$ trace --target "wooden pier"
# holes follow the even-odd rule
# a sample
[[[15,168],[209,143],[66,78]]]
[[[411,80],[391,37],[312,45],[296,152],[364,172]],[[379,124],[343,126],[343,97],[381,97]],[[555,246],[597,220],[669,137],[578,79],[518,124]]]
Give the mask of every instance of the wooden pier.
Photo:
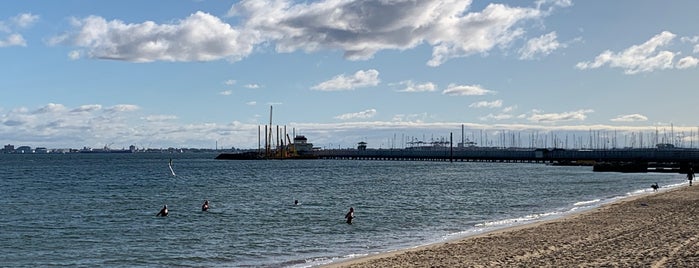
[[[679,172],[684,173],[691,167],[696,169],[695,165],[699,163],[699,149],[613,149],[603,150],[537,149],[507,148],[480,148],[452,149],[447,147],[438,149],[427,150],[415,149],[368,149],[364,150],[348,149],[317,150],[312,153],[318,159],[376,160],[409,161],[458,161],[481,162],[519,162],[546,163],[564,165],[596,165],[596,170],[607,171],[645,172],[650,171]]]

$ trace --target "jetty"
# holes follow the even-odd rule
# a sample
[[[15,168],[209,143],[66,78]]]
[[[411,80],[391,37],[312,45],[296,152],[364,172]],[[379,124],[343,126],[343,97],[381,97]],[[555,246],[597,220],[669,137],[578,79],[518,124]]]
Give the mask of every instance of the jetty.
[[[275,159],[323,159],[356,160],[407,161],[494,162],[517,163],[540,163],[556,165],[566,165],[593,166],[594,171],[645,172],[668,172],[685,173],[691,168],[695,170],[699,169],[699,149],[674,148],[670,149],[601,149],[595,150],[573,149],[558,149],[496,148],[478,147],[460,148],[444,147],[430,150],[409,148],[399,149],[320,149],[307,152],[303,157],[279,158]],[[235,158],[230,154],[221,154],[218,159],[246,159],[245,157]],[[263,159],[261,156],[247,159]]]

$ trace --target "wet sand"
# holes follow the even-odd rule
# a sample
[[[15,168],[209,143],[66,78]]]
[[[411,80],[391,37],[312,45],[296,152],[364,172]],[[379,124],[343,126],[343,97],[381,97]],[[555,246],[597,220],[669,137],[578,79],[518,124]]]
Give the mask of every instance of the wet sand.
[[[699,267],[699,185],[686,186],[641,196],[627,198],[589,211],[563,218],[510,228],[454,241],[360,258],[324,266],[328,267],[572,267]]]

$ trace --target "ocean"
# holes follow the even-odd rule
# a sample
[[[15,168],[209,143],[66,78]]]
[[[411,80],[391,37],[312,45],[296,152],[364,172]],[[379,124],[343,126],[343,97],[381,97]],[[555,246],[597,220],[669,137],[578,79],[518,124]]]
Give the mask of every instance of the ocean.
[[[563,216],[632,195],[651,193],[650,184],[657,182],[664,189],[686,184],[683,174],[655,173],[596,173],[589,167],[559,166],[525,163],[318,160],[214,161],[215,153],[136,153],[132,154],[0,154],[0,266],[13,267],[311,267],[352,258],[460,238],[500,228]],[[346,224],[344,217],[351,206],[355,209],[353,225]],[[169,209],[168,217],[155,217],[165,203]],[[203,200],[210,200],[209,212],[201,212]],[[171,158],[176,176],[172,176],[167,164]]]

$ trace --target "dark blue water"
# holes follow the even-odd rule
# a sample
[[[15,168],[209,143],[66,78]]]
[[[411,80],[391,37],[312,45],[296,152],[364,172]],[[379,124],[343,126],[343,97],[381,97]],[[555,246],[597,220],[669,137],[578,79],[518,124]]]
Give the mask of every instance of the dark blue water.
[[[662,186],[684,184],[684,177],[679,174],[657,174],[593,173],[590,167],[563,167],[538,164],[447,162],[357,161],[323,160],[277,161],[229,161],[213,160],[213,154],[68,154],[64,155],[0,155],[0,265],[15,267],[93,267],[97,266],[120,267],[298,267],[313,266],[350,257],[421,245],[474,234],[487,230],[558,216],[604,203],[625,196],[647,192],[651,183],[657,182]],[[343,221],[349,207],[355,207],[355,224],[349,225]],[[154,217],[165,203],[171,212],[168,217]],[[210,200],[210,212],[201,212],[203,200]],[[172,176],[167,165],[171,157],[177,176]]]

